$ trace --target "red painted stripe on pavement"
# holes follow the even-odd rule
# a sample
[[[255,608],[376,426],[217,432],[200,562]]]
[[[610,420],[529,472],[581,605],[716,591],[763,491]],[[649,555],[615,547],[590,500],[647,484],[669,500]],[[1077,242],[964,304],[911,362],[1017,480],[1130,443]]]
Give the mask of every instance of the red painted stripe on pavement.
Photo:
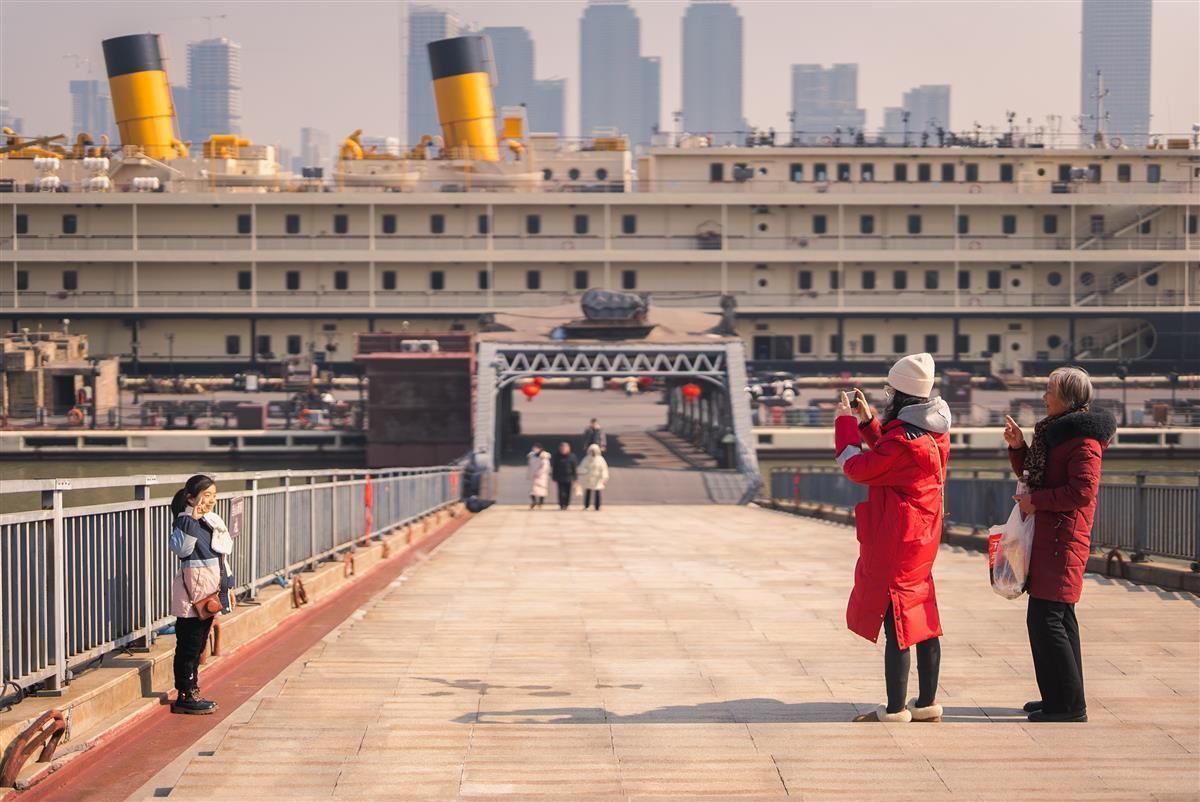
[[[420,556],[431,552],[471,517],[465,513],[451,520],[436,532],[385,561],[358,581],[345,585],[312,606],[292,615],[272,629],[201,673],[203,694],[219,703],[218,712],[205,716],[174,715],[167,704],[157,705],[97,740],[94,746],[24,792],[17,794],[13,802],[38,802],[42,800],[81,802],[108,802],[125,799],[271,681],[278,674],[383,589]]]

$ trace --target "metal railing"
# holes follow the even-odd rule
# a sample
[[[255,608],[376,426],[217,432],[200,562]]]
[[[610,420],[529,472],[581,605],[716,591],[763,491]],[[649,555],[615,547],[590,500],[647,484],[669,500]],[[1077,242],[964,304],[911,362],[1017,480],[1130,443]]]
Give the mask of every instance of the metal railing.
[[[169,496],[151,498],[154,487],[179,488],[188,475],[5,481],[0,494],[41,493],[41,509],[0,514],[0,682],[24,689],[41,682],[43,690],[60,691],[71,679],[71,669],[113,650],[152,643],[153,632],[171,621],[170,588],[179,563],[167,546],[172,524]],[[220,490],[216,511],[232,524],[234,499],[241,497],[241,531],[229,564],[241,592],[254,596],[262,586],[354,547],[358,543],[451,503],[459,497],[461,468],[449,466],[368,471],[333,470],[232,473],[215,476]],[[66,507],[64,495],[80,490],[130,493],[131,501]],[[370,518],[366,502],[368,481],[371,487]]]
[[[1136,555],[1154,555],[1200,562],[1200,474],[1193,472],[1107,471],[1100,487],[1091,539],[1095,547],[1122,548]],[[947,525],[955,524],[984,529],[1004,523],[1012,509],[1015,481],[1010,472],[998,470],[950,470],[945,491],[945,517]],[[807,468],[773,470],[769,489],[772,500],[815,503],[850,508],[867,499],[867,487],[852,482],[838,469]]]

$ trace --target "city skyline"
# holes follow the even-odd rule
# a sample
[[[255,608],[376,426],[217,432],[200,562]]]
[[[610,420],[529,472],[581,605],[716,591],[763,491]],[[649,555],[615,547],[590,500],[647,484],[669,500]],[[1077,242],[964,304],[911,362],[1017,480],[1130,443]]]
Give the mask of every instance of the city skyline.
[[[868,131],[882,126],[884,110],[915,85],[946,83],[953,87],[952,129],[967,130],[978,120],[985,128],[1004,129],[1004,111],[1016,110],[1018,124],[1044,125],[1051,114],[1064,134],[1075,132],[1080,88],[1082,4],[1005,2],[1003,15],[998,3],[940,4],[935,26],[919,24],[921,14],[900,14],[892,3],[773,5],[774,17],[758,1],[733,4],[744,20],[746,40],[756,44],[745,52],[745,117],[754,127],[787,130],[790,105],[790,63],[859,63],[859,105],[866,110]],[[242,44],[242,133],[257,142],[298,146],[299,128],[317,125],[339,141],[355,127],[404,136],[405,71],[398,43],[401,26],[400,7],[348,2],[338,7],[357,9],[352,18],[376,17],[379,24],[345,26],[346,16],[317,3],[298,7],[292,18],[296,29],[322,29],[322,59],[305,57],[312,49],[286,47],[265,4],[179,2],[171,16],[135,3],[115,2],[102,17],[92,5],[63,3],[64,19],[79,20],[79,26],[63,26],[60,46],[64,54],[49,53],[18,33],[36,20],[36,3],[12,0],[0,8],[4,56],[0,57],[0,93],[36,133],[65,133],[71,122],[68,81],[87,77],[84,70],[61,57],[68,51],[90,54],[97,62],[100,39],[141,29],[163,33],[170,75],[177,86],[187,81],[183,57],[188,42],[223,36]],[[1151,131],[1185,133],[1200,116],[1196,77],[1200,61],[1189,34],[1200,20],[1195,4],[1158,0],[1154,4]],[[475,27],[516,24],[529,28],[538,49],[539,74],[567,80],[566,134],[579,133],[579,22],[585,7],[582,2],[544,3],[531,15],[527,4],[462,2],[444,5]],[[632,3],[642,22],[642,55],[661,57],[660,126],[673,128],[672,113],[681,109],[682,69],[681,26],[687,2]],[[987,41],[964,43],[955,26],[985,24],[992,30]],[[845,5],[870,10],[876,24],[867,29],[850,26]],[[365,39],[361,46],[345,49],[334,42],[350,26]],[[185,11],[229,14],[209,30],[201,18],[184,19]],[[1012,42],[1040,54],[1039,64],[1011,58]],[[36,63],[39,81],[15,80]],[[780,33],[802,17],[818,22]],[[1004,70],[995,70],[995,58],[1008,58]]]

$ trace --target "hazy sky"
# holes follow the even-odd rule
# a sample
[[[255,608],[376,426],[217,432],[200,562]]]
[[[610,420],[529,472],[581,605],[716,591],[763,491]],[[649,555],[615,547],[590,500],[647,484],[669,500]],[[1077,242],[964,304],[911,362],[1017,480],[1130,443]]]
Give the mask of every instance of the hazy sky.
[[[52,0],[0,0],[0,94],[33,132],[66,133],[70,123],[69,79],[87,77],[88,67],[64,56],[75,54],[91,58],[91,77],[104,78],[101,39],[150,30],[164,34],[172,82],[186,83],[186,42],[222,34],[242,44],[243,132],[257,142],[297,147],[300,127],[313,126],[328,131],[337,141],[359,126],[374,136],[403,133],[402,22],[408,3],[391,0],[296,0],[56,2]],[[1040,126],[1051,113],[1063,116],[1063,131],[1073,130],[1072,116],[1078,115],[1081,8],[1079,0],[738,0],[745,36],[745,115],[752,125],[788,130],[791,63],[859,62],[859,103],[866,109],[869,130],[882,124],[882,107],[899,104],[902,92],[923,82],[952,84],[952,128],[965,131],[975,122],[1002,127],[1006,108]],[[1200,0],[1154,0],[1151,129],[1156,132],[1187,132],[1200,118]],[[469,1],[436,3],[476,26],[519,25],[530,28],[535,42],[538,78],[562,77],[568,79],[567,134],[578,133],[579,22],[584,0]],[[680,106],[681,19],[687,0],[633,0],[642,22],[642,54],[662,56],[662,128],[671,129],[671,112]]]

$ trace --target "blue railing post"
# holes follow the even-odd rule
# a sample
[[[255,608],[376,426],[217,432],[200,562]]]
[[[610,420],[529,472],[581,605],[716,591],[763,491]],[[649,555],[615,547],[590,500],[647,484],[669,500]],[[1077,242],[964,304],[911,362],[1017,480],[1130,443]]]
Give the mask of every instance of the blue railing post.
[[[1134,551],[1130,558],[1132,562],[1142,562],[1147,560],[1148,518],[1148,511],[1146,501],[1146,474],[1140,470],[1136,475],[1135,486],[1134,521]]]
[[[39,695],[56,696],[63,695],[67,682],[65,556],[65,533],[63,509],[63,491],[71,488],[70,480],[55,480],[53,489],[42,492],[42,508],[52,511],[52,548],[51,585],[49,591],[52,608],[51,656],[55,670],[53,677],[48,677]]]
[[[284,489],[283,496],[282,538],[283,560],[279,570],[286,576],[291,565],[290,544],[290,525],[291,491],[291,470],[282,479],[282,485]]]
[[[157,476],[146,475],[142,484],[136,485],[134,489],[134,498],[140,505],[140,513],[137,517],[140,522],[142,550],[142,612],[144,632],[140,642],[135,641],[130,644],[130,651],[137,653],[149,652],[153,642],[153,548],[150,492],[151,486],[157,483]],[[138,620],[138,612],[134,609],[133,622]]]
[[[248,579],[252,579],[258,575],[258,529],[257,525],[259,498],[258,493],[259,475],[255,473],[255,477],[245,481],[245,488],[247,492],[247,508],[244,514],[246,518],[243,525],[247,528],[245,533],[249,540],[250,560],[250,574]],[[257,596],[257,582],[250,581],[249,599],[254,600]]]

